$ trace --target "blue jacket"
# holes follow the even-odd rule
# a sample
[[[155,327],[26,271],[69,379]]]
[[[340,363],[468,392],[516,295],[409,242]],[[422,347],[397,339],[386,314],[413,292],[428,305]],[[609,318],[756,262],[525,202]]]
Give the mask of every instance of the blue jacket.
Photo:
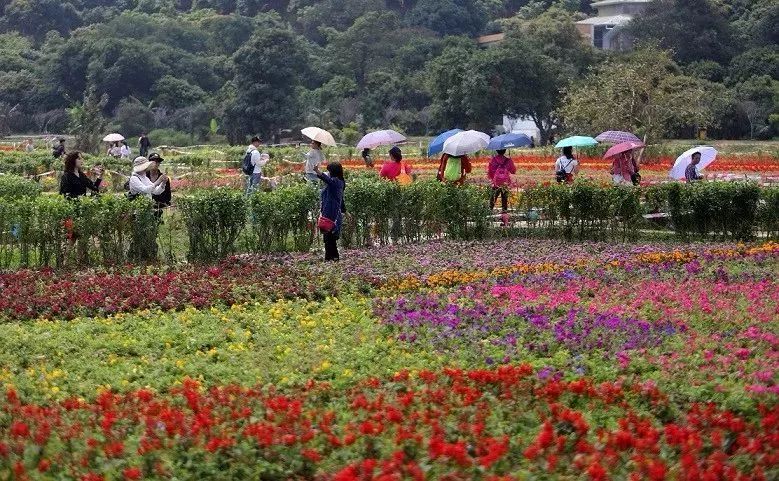
[[[336,222],[336,227],[333,233],[337,234],[340,232],[343,220],[343,213],[345,213],[344,195],[345,183],[340,179],[331,177],[319,172],[318,177],[326,184],[325,187],[321,192],[321,215]]]

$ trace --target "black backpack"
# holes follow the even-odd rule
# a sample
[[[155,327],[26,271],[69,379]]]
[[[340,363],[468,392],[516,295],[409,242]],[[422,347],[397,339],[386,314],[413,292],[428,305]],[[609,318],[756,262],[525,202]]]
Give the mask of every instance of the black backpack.
[[[253,150],[246,153],[243,159],[242,164],[242,170],[245,175],[249,176],[253,174],[254,170],[254,166],[251,161],[253,152]]]

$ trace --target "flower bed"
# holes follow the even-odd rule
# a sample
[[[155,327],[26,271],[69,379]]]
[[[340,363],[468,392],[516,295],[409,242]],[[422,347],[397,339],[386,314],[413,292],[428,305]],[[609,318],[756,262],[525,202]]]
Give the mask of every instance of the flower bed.
[[[445,242],[345,252],[342,264],[322,264],[313,254],[239,256],[210,269],[186,265],[176,270],[133,269],[81,272],[21,271],[0,276],[0,479],[132,480],[137,479],[310,479],[325,481],[411,479],[768,480],[779,477],[779,389],[776,374],[779,363],[779,244],[628,245],[516,240],[485,242]]]
[[[540,380],[529,365],[523,364],[490,370],[402,371],[389,380],[370,379],[349,390],[336,390],[327,384],[311,382],[303,389],[282,393],[270,386],[251,389],[235,386],[215,387],[205,390],[192,379],[162,395],[144,388],[121,396],[104,391],[91,403],[72,398],[50,407],[22,403],[13,389],[7,391],[0,415],[15,421],[0,426],[0,471],[21,478],[63,473],[80,480],[171,478],[207,479],[215,475],[225,479],[300,478],[340,481],[408,479],[474,479],[509,480],[533,477],[592,479],[711,479],[766,480],[775,477],[779,460],[779,418],[775,411],[762,407],[753,421],[711,404],[693,404],[680,412],[653,383]]]

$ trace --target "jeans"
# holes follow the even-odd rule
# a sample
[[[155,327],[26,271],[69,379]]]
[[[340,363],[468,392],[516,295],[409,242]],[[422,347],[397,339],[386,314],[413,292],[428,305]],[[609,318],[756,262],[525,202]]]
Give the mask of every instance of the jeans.
[[[246,188],[246,194],[248,195],[254,192],[261,183],[262,173],[254,173],[247,177]]]
[[[490,208],[493,209],[496,203],[498,197],[500,196],[501,200],[502,209],[504,212],[508,210],[508,188],[504,187],[493,187],[492,192],[490,204]]]
[[[339,256],[337,242],[339,238],[339,234],[331,232],[327,233],[323,233],[323,240],[325,248],[325,261],[339,261]]]

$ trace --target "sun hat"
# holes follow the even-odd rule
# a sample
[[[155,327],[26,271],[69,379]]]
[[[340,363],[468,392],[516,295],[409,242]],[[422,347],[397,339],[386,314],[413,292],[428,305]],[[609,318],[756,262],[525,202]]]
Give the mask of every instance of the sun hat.
[[[140,156],[133,161],[133,173],[139,173],[143,172],[148,169],[151,163],[146,157]]]

